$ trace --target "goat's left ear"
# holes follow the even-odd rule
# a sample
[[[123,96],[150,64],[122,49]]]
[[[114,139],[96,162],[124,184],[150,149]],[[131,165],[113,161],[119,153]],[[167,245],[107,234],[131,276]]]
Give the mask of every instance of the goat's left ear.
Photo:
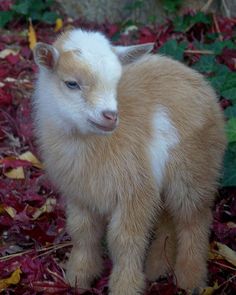
[[[34,55],[34,59],[37,65],[48,69],[49,70],[53,70],[55,67],[57,63],[59,55],[59,53],[55,47],[51,45],[44,43],[38,42],[35,47],[33,51]]]
[[[113,46],[113,49],[118,56],[122,64],[125,65],[135,61],[146,54],[150,53],[152,51],[154,44],[155,43],[147,43],[145,44],[129,46]]]

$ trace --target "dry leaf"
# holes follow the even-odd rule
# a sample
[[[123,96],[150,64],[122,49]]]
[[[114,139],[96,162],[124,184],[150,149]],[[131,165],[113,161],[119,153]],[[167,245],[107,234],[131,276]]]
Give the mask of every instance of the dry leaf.
[[[210,245],[208,253],[208,259],[211,260],[215,260],[224,259],[222,255],[221,255],[215,250],[216,246],[216,243],[214,242],[213,241]]]
[[[0,214],[1,214],[5,212],[3,204],[0,204]]]
[[[230,228],[236,228],[236,223],[232,222],[227,222],[227,226]]]
[[[17,268],[11,275],[10,277],[3,279],[0,280],[0,291],[2,291],[6,289],[9,285],[13,284],[15,285],[19,283],[20,279],[20,275],[22,272],[20,268]]]
[[[22,167],[18,167],[18,168],[11,169],[10,171],[6,172],[4,172],[4,175],[11,179],[25,179],[25,176],[24,171]]]
[[[7,206],[8,207],[4,207],[4,209],[14,220],[14,216],[15,217],[17,212],[16,211],[13,207]]]
[[[221,243],[217,242],[216,242],[218,249],[218,253],[224,257],[224,259],[225,259],[233,265],[236,266],[236,252],[232,250],[232,249],[225,245]]]
[[[0,58],[4,58],[9,55],[12,54],[13,55],[17,55],[19,52],[19,50],[7,49],[3,49],[5,50],[0,51]]]
[[[28,161],[28,162],[32,163],[33,166],[40,169],[43,169],[43,166],[41,162],[29,151],[28,151],[24,153],[19,156],[19,159]]]
[[[37,168],[42,169],[43,167],[42,163],[29,151],[26,152],[22,154],[17,158],[14,159],[18,159],[23,160],[30,162],[32,165],[33,166]],[[23,167],[16,167],[18,168],[13,168],[8,171],[9,172],[4,172],[4,175],[8,177],[8,178],[15,179],[25,179],[25,175],[24,172]],[[0,162],[1,164],[1,159]]]
[[[204,288],[203,293],[200,295],[209,295],[213,294],[213,292],[219,288],[219,286],[217,282],[215,282],[213,287],[208,287]]]
[[[56,22],[55,26],[54,31],[57,32],[63,27],[63,22],[61,18],[57,18],[56,21]]]
[[[34,216],[32,216],[34,220],[38,218],[38,217],[44,213],[49,213],[53,211],[56,204],[56,199],[52,198],[48,198],[43,206],[38,209],[33,215]]]
[[[29,46],[31,50],[34,48],[37,42],[37,40],[36,33],[32,24],[32,22],[30,18],[29,23],[28,36]]]

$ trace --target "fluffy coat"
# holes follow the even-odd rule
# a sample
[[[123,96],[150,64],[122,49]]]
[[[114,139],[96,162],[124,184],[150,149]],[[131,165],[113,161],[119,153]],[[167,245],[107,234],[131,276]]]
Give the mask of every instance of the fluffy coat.
[[[109,250],[113,263],[113,269],[109,283],[110,295],[134,295],[144,291],[145,285],[145,274],[149,280],[154,280],[174,268],[178,286],[188,289],[204,286],[207,276],[207,261],[209,231],[212,218],[211,208],[213,203],[225,146],[224,121],[214,92],[201,75],[178,62],[163,56],[147,54],[150,49],[143,47],[114,47],[99,33],[76,30],[62,35],[53,45],[39,44],[35,51],[35,59],[40,69],[34,97],[35,123],[39,144],[48,175],[66,198],[67,228],[72,238],[73,247],[67,267],[67,277],[70,283],[82,289],[88,288],[94,279],[102,273],[101,239],[106,229]],[[99,113],[108,109],[119,112],[119,122],[113,132],[106,132],[89,125],[85,118],[96,118],[96,122],[105,124]],[[64,81],[72,78],[82,85],[79,90],[71,90],[65,89]],[[154,236],[150,245],[150,233]]]

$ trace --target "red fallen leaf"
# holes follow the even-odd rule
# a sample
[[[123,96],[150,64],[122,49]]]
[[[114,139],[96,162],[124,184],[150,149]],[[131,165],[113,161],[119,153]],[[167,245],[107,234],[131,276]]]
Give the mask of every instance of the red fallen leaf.
[[[224,34],[224,35],[226,38],[227,39],[231,38],[233,34],[235,25],[235,21],[233,19],[222,17],[218,17],[217,20],[219,28],[219,31]]]
[[[5,67],[1,66],[0,71],[0,78],[6,77],[9,71],[9,69]]]
[[[236,71],[236,49],[234,49],[224,48],[221,55],[218,58],[220,62],[226,64],[232,71]]]
[[[0,105],[10,105],[12,102],[12,98],[11,94],[10,94],[5,91],[4,92],[4,87],[2,88],[0,88]]]
[[[232,103],[230,100],[226,99],[221,99],[220,101],[220,105],[222,109],[225,109],[233,104]]]
[[[1,9],[0,10],[5,11],[11,10],[10,9],[13,4],[14,3],[10,0],[4,0],[0,2],[0,7]]]
[[[119,31],[119,26],[116,24],[108,24],[106,28],[105,27],[105,31],[108,37],[111,38]]]
[[[170,295],[177,294],[177,287],[171,282],[165,283],[161,283],[155,282],[157,283],[153,283],[149,289],[145,294],[146,295],[163,295],[161,294]]]
[[[146,27],[145,27],[140,30],[139,44],[140,42],[140,44],[145,43],[147,43],[156,41],[157,36],[156,35],[150,28]]]
[[[20,105],[18,108],[16,115],[16,119],[15,120],[18,125],[18,136],[22,138],[23,138],[24,141],[26,141],[30,142],[33,138],[33,127],[31,117],[31,104],[29,99],[25,99]]]
[[[25,58],[29,59],[32,54],[32,52],[28,46],[23,46],[20,51],[20,54]]]
[[[160,26],[157,32],[156,39],[157,47],[161,46],[170,38],[172,33],[173,33],[173,29],[171,24],[169,23],[166,24],[161,26]]]
[[[63,293],[69,289],[69,286],[66,284],[60,281],[55,282],[49,281],[33,281],[35,282],[31,282],[31,285],[32,289],[38,292],[45,292],[48,294],[54,294]]]
[[[8,157],[4,158],[0,160],[0,164],[3,164],[4,165],[4,169],[10,168],[25,167],[31,167],[32,165],[33,164],[29,162],[29,161],[17,159],[12,157]]]
[[[9,63],[13,65],[17,64],[20,60],[20,56],[18,54],[14,55],[13,54],[8,54],[10,55],[6,56],[5,60],[6,59]]]

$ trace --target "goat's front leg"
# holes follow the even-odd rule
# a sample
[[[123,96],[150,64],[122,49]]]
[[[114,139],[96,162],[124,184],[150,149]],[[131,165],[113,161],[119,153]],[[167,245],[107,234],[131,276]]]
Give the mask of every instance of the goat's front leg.
[[[69,205],[67,209],[67,227],[68,231],[72,238],[73,247],[70,256],[67,266],[66,271],[66,275],[68,280],[71,285],[81,289],[88,289],[93,280],[101,274],[102,268],[101,245],[101,238],[103,234],[104,229],[104,225],[103,221],[100,216],[93,214],[84,209],[80,209],[76,206]]]
[[[109,225],[108,236],[108,242],[109,248],[113,261],[113,270],[110,278],[109,285],[110,295],[134,295],[141,294],[145,286],[145,278],[143,270],[144,266],[145,254],[148,243],[149,234],[151,230],[153,218],[157,208],[158,196],[153,193],[146,195],[142,192],[140,192],[128,200],[123,200],[117,207],[113,215]]]

